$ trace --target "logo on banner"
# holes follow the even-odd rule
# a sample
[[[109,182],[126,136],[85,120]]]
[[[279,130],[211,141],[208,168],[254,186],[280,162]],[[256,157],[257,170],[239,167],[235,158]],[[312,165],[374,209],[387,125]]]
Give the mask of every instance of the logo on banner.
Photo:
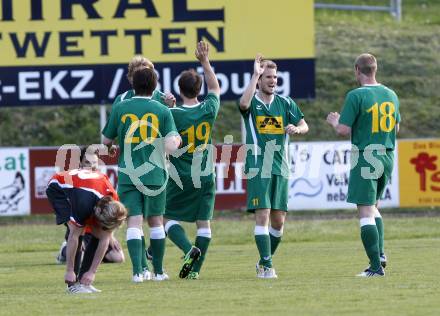
[[[12,182],[3,187],[0,188],[0,214],[9,212],[13,213],[19,210],[19,202],[25,198],[25,181],[23,176],[21,172],[17,172]]]
[[[290,187],[290,188],[293,193],[293,197],[299,196],[310,197],[314,197],[319,195],[323,190],[324,184],[323,186],[323,181],[319,180],[318,180],[316,184],[315,184],[310,180],[306,178],[299,178],[295,180],[294,180]],[[298,186],[302,189],[300,189],[294,187]]]
[[[440,140],[426,140],[420,139],[416,141],[399,141],[400,187],[400,202],[401,206],[429,206],[440,205],[440,161],[439,157],[440,145]]]
[[[440,191],[440,171],[437,171],[437,167],[436,162],[439,157],[435,155],[431,155],[426,152],[421,152],[415,157],[409,161],[415,166],[415,170],[419,175],[419,186],[421,191],[427,191],[427,188],[433,191]],[[434,185],[434,183],[438,183],[438,186]]]
[[[21,149],[0,149],[0,216],[5,215],[22,215],[29,214],[30,212],[29,180],[28,151]]]

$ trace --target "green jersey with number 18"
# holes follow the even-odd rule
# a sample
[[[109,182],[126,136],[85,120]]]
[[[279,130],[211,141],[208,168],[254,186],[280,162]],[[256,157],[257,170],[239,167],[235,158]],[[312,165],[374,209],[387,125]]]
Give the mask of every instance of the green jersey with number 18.
[[[351,127],[351,138],[352,144],[357,146],[359,150],[364,150],[368,145],[375,144],[383,145],[387,149],[394,149],[396,137],[396,124],[400,122],[399,101],[395,92],[383,85],[379,84],[373,85],[365,85],[351,91],[347,94],[343,108],[338,122]]]

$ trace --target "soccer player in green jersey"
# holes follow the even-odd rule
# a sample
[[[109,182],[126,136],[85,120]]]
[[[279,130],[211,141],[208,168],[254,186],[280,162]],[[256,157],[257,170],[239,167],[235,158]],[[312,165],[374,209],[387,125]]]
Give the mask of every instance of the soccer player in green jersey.
[[[131,86],[133,86],[133,76],[134,72],[140,69],[145,68],[154,69],[154,64],[148,59],[141,55],[137,55],[133,57],[128,66],[127,78]],[[161,103],[168,106],[174,106],[176,102],[175,97],[170,93],[164,93],[158,90],[154,90],[152,95],[152,99]],[[134,89],[130,89],[119,95],[114,99],[113,106],[121,101],[126,100],[132,98],[135,94]]]
[[[245,170],[247,174],[247,206],[248,210],[255,213],[256,226],[254,232],[256,244],[260,255],[260,259],[256,266],[258,278],[277,278],[275,271],[272,265],[272,258],[281,240],[287,210],[289,169],[288,162],[288,149],[289,135],[298,134],[304,134],[308,132],[308,126],[300,109],[291,98],[281,96],[275,93],[277,82],[277,65],[272,61],[263,59],[261,55],[257,55],[254,65],[253,75],[240,100],[239,108],[245,124],[247,151]]]
[[[165,153],[171,153],[179,147],[181,139],[178,134],[169,108],[150,98],[157,85],[157,76],[153,69],[144,68],[134,72],[133,83],[135,94],[132,98],[123,101],[113,108],[111,115],[103,131],[105,145],[111,146],[114,138],[118,138],[120,153],[118,165],[118,192],[121,201],[129,211],[127,235],[127,245],[133,268],[133,282],[141,282],[145,279],[151,279],[149,271],[142,268],[146,266],[145,251],[145,242],[142,242],[142,231],[143,217],[147,218],[150,229],[150,240],[153,256],[154,280],[161,281],[169,278],[163,271],[162,264],[165,247],[165,232],[163,226],[163,214],[165,210],[165,188],[167,174],[165,164]]]
[[[184,252],[184,263],[179,274],[180,278],[198,279],[200,270],[205,258],[211,238],[210,220],[212,219],[215,196],[215,182],[211,140],[212,129],[217,116],[220,104],[220,89],[218,81],[209,61],[209,48],[207,43],[199,41],[196,51],[196,56],[202,65],[205,77],[205,82],[208,92],[203,101],[198,100],[202,85],[202,77],[193,70],[187,70],[182,73],[178,82],[183,105],[171,109],[177,129],[182,138],[182,146],[186,151],[177,157],[170,155],[170,162],[175,167],[178,174],[177,181],[170,179],[167,185],[166,210],[164,215],[165,229],[167,236]],[[179,221],[195,222],[197,227],[197,235],[193,247]]]
[[[132,59],[128,65],[127,78],[131,86],[133,87],[133,74],[138,70],[146,68],[153,69],[154,71],[154,64],[150,60],[145,57],[140,55],[135,55]],[[176,103],[176,99],[173,94],[169,93],[164,93],[156,89],[153,92],[151,99],[159,102],[167,106],[174,106]],[[115,99],[112,106],[112,110],[119,102],[130,99],[135,95],[135,89],[130,89],[119,95]],[[150,279],[149,270],[146,257],[142,256],[142,266],[144,273],[144,279]],[[145,250],[145,239],[143,230],[141,230],[142,242],[143,247]],[[115,154],[115,148],[112,148],[113,153],[112,151],[111,155]],[[152,259],[151,255],[150,253],[148,259]]]
[[[360,87],[351,91],[347,94],[341,114],[334,112],[328,114],[327,121],[336,131],[338,135],[346,136],[351,135],[352,148],[351,155],[351,167],[348,190],[348,202],[357,204],[360,220],[361,238],[367,255],[370,261],[370,266],[357,276],[366,277],[385,276],[384,269],[387,260],[384,251],[384,227],[381,215],[378,209],[378,202],[392,174],[396,135],[399,129],[400,118],[398,97],[394,91],[376,82],[377,63],[376,58],[370,54],[361,54],[355,61],[355,75]]]

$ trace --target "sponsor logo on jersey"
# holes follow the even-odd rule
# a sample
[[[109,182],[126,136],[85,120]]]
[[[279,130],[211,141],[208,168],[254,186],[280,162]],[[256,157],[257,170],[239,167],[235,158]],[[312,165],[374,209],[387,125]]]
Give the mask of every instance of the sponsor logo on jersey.
[[[272,116],[257,116],[256,119],[256,123],[257,129],[260,134],[283,134],[285,133],[283,127],[283,118],[280,116],[270,117]]]

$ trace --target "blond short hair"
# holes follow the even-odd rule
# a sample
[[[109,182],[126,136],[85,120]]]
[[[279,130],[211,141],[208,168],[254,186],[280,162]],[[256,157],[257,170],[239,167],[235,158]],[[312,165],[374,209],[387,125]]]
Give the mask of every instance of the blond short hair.
[[[377,61],[375,57],[371,54],[365,53],[358,56],[355,61],[355,68],[359,69],[359,71],[363,74],[367,76],[370,76],[375,74],[377,70]]]
[[[273,69],[277,70],[277,66],[275,62],[271,60],[267,59],[263,59],[261,62],[262,67],[265,68]]]
[[[99,200],[96,206],[95,211],[95,216],[98,221],[101,225],[104,230],[113,230],[117,228],[126,220],[127,216],[127,210],[121,202],[112,199],[114,198],[109,196],[105,196]]]
[[[139,55],[137,55],[133,57],[128,66],[128,69],[127,78],[131,85],[132,85],[133,81],[133,75],[135,71],[141,69],[145,68],[154,69],[154,66],[152,62],[148,59],[143,56]]]

